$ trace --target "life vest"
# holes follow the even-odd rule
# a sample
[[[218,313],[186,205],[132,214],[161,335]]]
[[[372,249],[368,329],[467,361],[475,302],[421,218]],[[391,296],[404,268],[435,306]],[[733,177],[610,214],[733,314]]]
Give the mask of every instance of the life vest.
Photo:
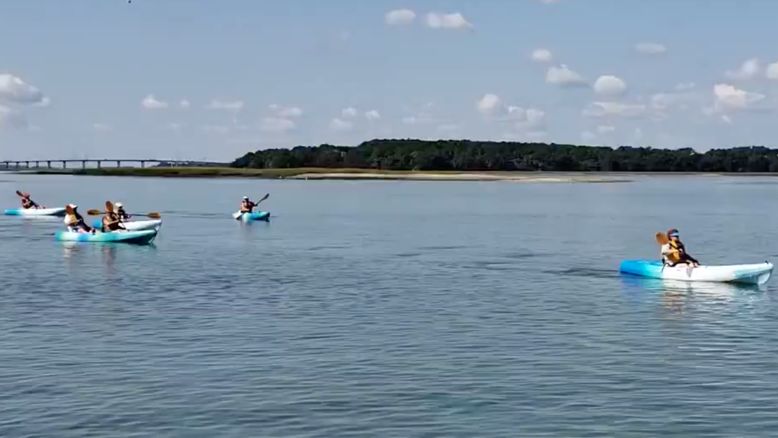
[[[66,215],[64,219],[64,223],[69,226],[75,226],[79,224],[79,219],[77,215],[75,214],[66,214]]]
[[[250,213],[256,205],[256,204],[250,201],[245,201],[241,202],[241,209],[240,207],[241,212],[246,213]]]
[[[682,243],[670,240],[668,243],[669,247],[674,250],[668,254],[665,255],[666,260],[672,263],[676,263],[681,261],[681,256],[685,250],[685,249]]]

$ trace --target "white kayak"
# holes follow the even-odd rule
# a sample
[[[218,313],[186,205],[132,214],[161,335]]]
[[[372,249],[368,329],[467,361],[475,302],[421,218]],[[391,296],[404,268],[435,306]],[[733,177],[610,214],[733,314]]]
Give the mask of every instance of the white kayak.
[[[660,260],[624,260],[620,266],[620,273],[650,278],[663,279],[691,282],[722,282],[763,285],[769,281],[774,267],[772,263],[767,262],[752,264],[730,265],[704,265],[694,268],[683,265],[672,267],[664,265]]]
[[[16,216],[64,216],[66,212],[66,208],[27,208],[29,209],[21,208],[16,208],[14,209],[5,209],[4,212],[5,215]]]
[[[122,222],[122,224],[126,230],[131,231],[152,230],[161,228],[162,223],[162,219],[156,220],[130,221]],[[101,219],[96,219],[98,220],[93,221],[92,226],[95,228],[100,229],[102,225]]]

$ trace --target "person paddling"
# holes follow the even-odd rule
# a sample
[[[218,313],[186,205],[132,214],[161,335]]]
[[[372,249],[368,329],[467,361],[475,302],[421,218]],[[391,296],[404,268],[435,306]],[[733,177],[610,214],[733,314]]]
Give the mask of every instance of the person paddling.
[[[699,266],[699,261],[687,253],[684,244],[680,241],[678,230],[673,228],[668,231],[667,235],[668,239],[667,243],[663,244],[661,248],[662,261],[668,266],[675,266],[682,263],[690,266],[697,267]]]
[[[84,231],[82,232],[95,232],[92,228],[87,225],[83,218],[77,210],[78,206],[74,204],[68,204],[66,207],[66,215],[64,221],[69,231],[74,232]]]
[[[120,221],[125,221],[130,219],[130,215],[126,213],[121,202],[117,202],[113,205],[116,207],[116,214],[117,214]]]
[[[40,208],[40,206],[31,199],[29,193],[25,193],[17,192],[17,194],[19,194],[21,201],[22,208],[25,209]]]
[[[110,211],[106,211],[103,217],[102,222],[102,231],[107,232],[121,230],[127,230],[122,224],[122,222],[118,213]]]
[[[240,205],[240,213],[252,213],[254,208],[257,204],[250,200],[249,196],[244,196]]]

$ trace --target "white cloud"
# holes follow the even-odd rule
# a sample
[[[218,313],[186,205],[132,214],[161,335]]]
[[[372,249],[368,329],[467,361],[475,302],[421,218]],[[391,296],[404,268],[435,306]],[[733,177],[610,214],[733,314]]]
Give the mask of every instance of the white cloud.
[[[94,131],[99,132],[105,132],[112,131],[113,127],[110,125],[102,123],[93,123],[92,127]]]
[[[375,109],[367,111],[366,111],[364,115],[367,120],[370,121],[375,121],[380,119],[381,117],[380,113],[376,110]]]
[[[436,29],[466,30],[473,28],[472,24],[466,20],[464,16],[459,12],[449,13],[440,13],[432,12],[427,14],[426,19],[426,23],[429,28]]]
[[[216,110],[220,110],[232,112],[237,112],[241,111],[244,107],[244,102],[240,100],[230,101],[225,101],[214,99],[209,104],[206,109]]]
[[[341,114],[342,117],[347,118],[353,118],[357,116],[358,115],[358,111],[356,108],[352,107],[345,107],[347,108],[342,109]]]
[[[536,62],[543,63],[547,63],[553,61],[553,56],[551,52],[547,49],[539,48],[534,50],[531,54],[531,59]]]
[[[652,42],[642,42],[635,45],[634,48],[638,53],[649,55],[658,55],[666,53],[667,49],[664,45],[658,43]]]
[[[598,94],[606,96],[618,96],[624,94],[627,88],[626,84],[622,79],[612,75],[602,75],[594,82],[594,91]]]
[[[301,108],[294,106],[283,106],[276,104],[270,104],[269,109],[277,116],[283,118],[295,118],[303,116],[303,111]]]
[[[741,110],[752,109],[753,105],[765,99],[765,95],[758,93],[746,91],[735,87],[729,84],[725,84],[721,83],[714,86],[713,90],[715,102],[714,103],[714,110],[722,112],[730,110]]]
[[[646,111],[646,106],[642,104],[633,104],[617,102],[592,102],[582,112],[583,116],[594,118],[617,117],[632,118],[642,116]]]
[[[737,70],[731,71],[726,71],[726,76],[732,79],[741,80],[745,80],[754,78],[761,73],[761,62],[756,58],[752,58],[743,62],[741,66]]]
[[[187,99],[181,99],[179,103],[179,107],[183,109],[188,109],[190,108],[191,104]]]
[[[600,134],[606,134],[614,132],[616,129],[614,126],[610,125],[600,125],[598,126],[597,127],[597,132]]]
[[[553,66],[548,69],[545,80],[550,84],[566,87],[584,86],[586,83],[585,79],[578,73],[570,69],[565,65],[563,64],[559,66]]]
[[[150,110],[165,109],[169,106],[167,102],[158,99],[152,94],[148,94],[141,102],[141,106],[145,109]]]
[[[37,88],[27,83],[19,77],[7,73],[5,74],[0,74],[0,101],[19,104],[45,106],[49,104],[49,99]]]
[[[352,130],[354,126],[353,122],[339,118],[333,118],[330,123],[330,128],[334,131],[338,131],[343,132]]]
[[[496,95],[491,93],[487,93],[476,103],[476,107],[478,111],[482,114],[486,116],[494,115],[499,112],[503,111],[503,106],[500,97]]]
[[[9,128],[23,129],[29,127],[27,120],[23,113],[8,107],[0,105],[0,128],[11,127]]]
[[[412,10],[408,9],[398,9],[389,11],[385,15],[385,20],[386,24],[391,25],[406,25],[410,24],[414,21],[416,17],[416,13]]]
[[[769,64],[766,69],[765,74],[768,79],[774,80],[778,80],[778,62],[774,62],[774,63]]]
[[[296,127],[295,122],[291,120],[286,118],[278,117],[266,117],[262,119],[260,126],[260,130],[267,132],[273,132],[280,133],[287,132],[294,129]]]

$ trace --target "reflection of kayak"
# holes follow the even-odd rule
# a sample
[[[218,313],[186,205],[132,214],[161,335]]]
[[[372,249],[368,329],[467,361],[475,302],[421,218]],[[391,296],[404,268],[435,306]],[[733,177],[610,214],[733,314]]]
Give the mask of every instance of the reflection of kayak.
[[[260,221],[269,221],[270,212],[266,211],[258,211],[250,213],[243,213],[237,212],[232,215],[237,220],[242,220],[243,222]]]
[[[753,264],[709,266],[704,265],[691,269],[684,265],[674,267],[664,266],[660,261],[652,260],[624,260],[620,266],[620,272],[624,274],[633,275],[650,278],[663,279],[691,282],[729,282],[761,285],[766,283],[772,275],[773,264],[768,262]]]
[[[160,228],[163,220],[146,220],[142,221],[134,221],[122,222],[123,226],[129,231],[151,230]],[[92,222],[93,228],[100,229],[102,226],[102,219],[98,219]]]
[[[4,210],[4,214],[14,216],[65,216],[65,208],[32,208],[28,209],[20,208],[14,209],[8,209]]]
[[[55,234],[55,239],[59,241],[92,242],[118,242],[138,244],[148,244],[153,241],[157,234],[157,230],[142,230],[140,231],[120,231],[101,233],[103,232],[88,233],[64,231],[60,231]]]

